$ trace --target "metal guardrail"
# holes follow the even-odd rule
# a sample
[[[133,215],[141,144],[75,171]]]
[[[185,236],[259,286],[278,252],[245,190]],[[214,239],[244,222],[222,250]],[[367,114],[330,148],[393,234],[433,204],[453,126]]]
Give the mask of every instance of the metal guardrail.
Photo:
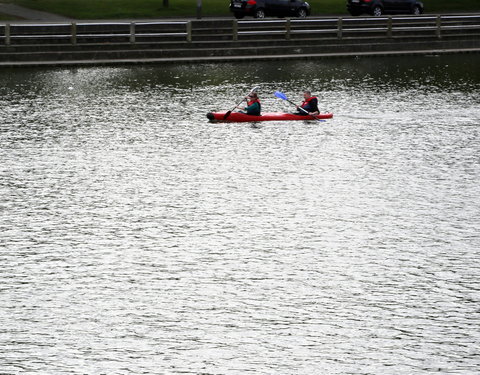
[[[238,41],[245,37],[260,36],[275,36],[288,40],[307,35],[313,37],[319,37],[324,36],[338,39],[358,37],[365,35],[390,38],[407,34],[431,35],[441,39],[443,35],[457,31],[463,31],[480,30],[480,15],[472,15],[404,16],[319,18],[270,20],[232,20],[231,26],[227,26],[228,31],[232,36],[232,41]],[[192,42],[195,32],[192,28],[192,21],[173,21],[157,22],[144,22],[50,23],[40,23],[36,24],[24,23],[7,23],[0,27],[3,31],[0,36],[5,45],[19,44],[28,40],[64,40],[66,44],[83,44],[94,43],[101,39],[108,39],[112,42],[127,43],[135,44],[139,41],[150,41],[161,38],[173,39],[180,41]]]
[[[273,20],[260,22],[256,21],[236,21],[237,25],[233,27],[234,32],[233,39],[238,41],[242,36],[263,35],[284,35],[285,39],[289,40],[301,34],[313,36],[324,35],[341,39],[348,37],[356,37],[364,35],[392,38],[396,36],[408,34],[414,35],[416,33],[424,36],[429,33],[438,38],[453,30],[461,31],[474,30],[480,30],[480,15],[453,16],[439,15],[437,16],[399,16],[369,17],[362,18],[354,17],[346,17],[318,19],[295,19]]]
[[[69,44],[89,43],[102,38],[125,41],[131,43],[135,43],[138,37],[146,38],[163,37],[178,37],[191,43],[192,37],[192,32],[191,21],[177,21],[175,22],[109,22],[87,23],[41,23],[37,24],[25,23],[6,23],[3,27],[4,30],[3,37],[5,45],[15,44],[15,41],[30,39],[34,40],[45,39],[55,39],[64,40]]]

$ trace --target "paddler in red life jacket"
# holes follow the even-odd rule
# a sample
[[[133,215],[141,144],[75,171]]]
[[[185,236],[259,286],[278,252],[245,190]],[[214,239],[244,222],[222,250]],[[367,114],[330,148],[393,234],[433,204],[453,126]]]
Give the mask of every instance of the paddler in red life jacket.
[[[247,107],[236,107],[243,110],[239,113],[244,113],[248,115],[259,116],[261,115],[261,104],[258,97],[257,93],[251,93],[246,97],[247,103]]]
[[[317,97],[313,96],[312,95],[310,91],[304,91],[304,100],[300,106],[301,107],[297,106],[297,112],[293,114],[305,116],[306,115],[305,110],[310,115],[311,115],[315,116],[319,114],[318,104],[318,100]],[[302,108],[303,110],[299,109]]]

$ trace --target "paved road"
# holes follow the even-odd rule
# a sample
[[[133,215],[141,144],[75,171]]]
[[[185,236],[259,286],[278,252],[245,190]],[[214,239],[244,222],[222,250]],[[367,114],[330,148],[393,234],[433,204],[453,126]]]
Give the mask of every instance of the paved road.
[[[13,4],[8,4],[0,3],[0,13],[2,13],[22,18],[26,20],[47,21],[62,21],[69,20],[69,18],[59,15],[41,11],[34,10]]]

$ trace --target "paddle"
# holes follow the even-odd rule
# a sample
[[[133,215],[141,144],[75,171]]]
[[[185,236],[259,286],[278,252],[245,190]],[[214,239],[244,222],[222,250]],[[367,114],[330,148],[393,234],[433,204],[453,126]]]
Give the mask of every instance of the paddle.
[[[245,99],[244,97],[233,109],[227,112],[226,113],[223,118],[223,120],[225,120],[230,116],[231,112],[237,108]],[[253,88],[252,88],[248,95],[252,94],[254,92],[259,89],[259,87],[255,87]]]
[[[278,98],[279,98],[288,102],[304,112],[308,115],[320,122],[325,122],[325,120],[320,119],[317,117],[308,113],[306,110],[301,107],[297,106],[294,102],[290,101],[284,93],[277,91],[275,91],[274,95]]]

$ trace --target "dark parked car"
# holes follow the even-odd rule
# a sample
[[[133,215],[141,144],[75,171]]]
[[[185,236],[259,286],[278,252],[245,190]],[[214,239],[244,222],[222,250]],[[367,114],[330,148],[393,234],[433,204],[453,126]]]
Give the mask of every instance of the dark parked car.
[[[383,14],[394,14],[398,13],[419,15],[423,13],[424,7],[422,2],[415,0],[347,0],[347,9],[351,15],[356,16],[366,13],[375,16],[380,16]]]
[[[301,0],[231,0],[230,9],[234,14],[235,17],[239,19],[247,15],[257,18],[263,18],[266,16],[291,17],[297,17],[304,18],[310,15],[311,9],[310,5],[306,2]]]

